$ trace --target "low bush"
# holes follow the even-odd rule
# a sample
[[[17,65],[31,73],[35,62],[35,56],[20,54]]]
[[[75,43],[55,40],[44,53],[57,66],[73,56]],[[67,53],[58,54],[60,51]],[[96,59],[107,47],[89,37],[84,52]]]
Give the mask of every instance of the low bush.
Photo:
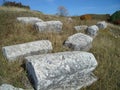
[[[84,20],[91,20],[92,19],[91,15],[83,15],[79,17],[81,18],[79,19]]]
[[[11,6],[23,8],[30,9],[30,7],[28,6],[22,5],[22,3],[13,2],[9,1],[6,2],[5,3],[4,1],[3,6]]]

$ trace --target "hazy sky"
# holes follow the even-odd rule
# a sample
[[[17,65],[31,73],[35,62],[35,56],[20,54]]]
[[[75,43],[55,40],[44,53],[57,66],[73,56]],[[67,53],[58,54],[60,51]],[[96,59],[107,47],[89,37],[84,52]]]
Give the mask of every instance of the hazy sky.
[[[30,6],[32,10],[37,10],[41,11],[46,14],[53,14],[57,13],[57,8],[60,6],[64,6],[68,11],[70,16],[71,15],[80,15],[89,13],[92,14],[111,14],[115,12],[116,10],[120,10],[120,0],[5,0],[7,1],[11,1],[22,2],[22,4],[27,5],[29,5]],[[3,1],[4,0],[0,0],[1,5]]]

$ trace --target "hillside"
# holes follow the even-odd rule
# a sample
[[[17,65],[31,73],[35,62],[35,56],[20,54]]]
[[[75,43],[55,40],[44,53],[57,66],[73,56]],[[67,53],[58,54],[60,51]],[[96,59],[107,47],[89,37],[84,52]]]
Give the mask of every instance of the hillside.
[[[70,51],[69,50],[68,48],[64,48],[62,44],[67,37],[75,33],[78,33],[72,28],[76,25],[88,25],[88,26],[96,24],[99,20],[96,19],[92,20],[82,21],[76,17],[72,17],[73,21],[72,23],[68,23],[68,18],[64,17],[55,16],[49,15],[45,15],[41,13],[34,11],[26,10],[28,9],[12,8],[0,7],[0,47],[17,44],[33,41],[38,40],[47,39],[51,41],[54,48],[52,52]],[[108,24],[108,27],[104,30],[100,30],[98,35],[94,40],[92,49],[89,51],[92,52],[95,56],[97,60],[98,64],[97,70],[96,68],[94,72],[99,79],[95,83],[88,87],[80,89],[83,90],[120,90],[120,41],[120,27],[112,24]],[[0,51],[0,84],[4,83],[8,83],[14,85],[14,86],[23,88],[28,89],[32,88],[32,87],[27,77],[27,74],[25,70],[25,66],[23,61],[9,62],[7,62],[3,56],[1,48]],[[45,21],[52,20],[59,20],[63,22],[63,31],[59,33],[37,33],[39,32],[34,29],[34,26],[30,25],[26,25],[19,23],[16,19],[16,18],[22,16],[30,16],[37,17]],[[81,32],[85,33],[84,31]]]

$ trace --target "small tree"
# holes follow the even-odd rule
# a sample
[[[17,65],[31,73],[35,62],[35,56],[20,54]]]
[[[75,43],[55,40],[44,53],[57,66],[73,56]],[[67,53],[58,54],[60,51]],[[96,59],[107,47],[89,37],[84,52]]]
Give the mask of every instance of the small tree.
[[[57,15],[62,16],[67,16],[68,15],[68,11],[64,6],[60,6],[56,9],[58,9],[58,11]]]

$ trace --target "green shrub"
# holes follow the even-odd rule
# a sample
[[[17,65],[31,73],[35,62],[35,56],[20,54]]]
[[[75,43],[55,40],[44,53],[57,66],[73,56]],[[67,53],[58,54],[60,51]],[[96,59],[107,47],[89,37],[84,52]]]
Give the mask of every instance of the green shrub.
[[[28,6],[22,5],[22,3],[13,2],[9,1],[6,2],[5,3],[4,1],[3,6],[11,6],[23,8],[30,9],[30,7]]]
[[[120,10],[118,11],[117,11],[111,15],[110,20],[111,22],[115,24],[119,24],[120,26]]]

